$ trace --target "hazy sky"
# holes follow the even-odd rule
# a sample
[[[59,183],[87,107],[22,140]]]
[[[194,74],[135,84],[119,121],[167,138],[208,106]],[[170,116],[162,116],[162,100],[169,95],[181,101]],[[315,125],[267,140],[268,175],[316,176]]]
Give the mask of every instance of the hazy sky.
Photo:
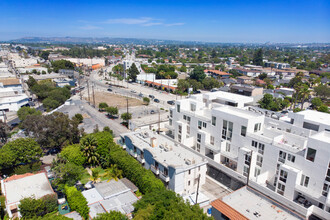
[[[0,40],[6,40],[29,36],[46,37],[63,36],[84,37],[126,37],[181,40],[190,40],[222,42],[330,42],[330,0],[288,0],[275,1],[230,0],[200,1],[190,0],[184,1],[160,0],[146,1],[142,0],[130,1],[95,0],[91,1],[79,0],[51,0],[47,1],[35,0],[0,0]]]

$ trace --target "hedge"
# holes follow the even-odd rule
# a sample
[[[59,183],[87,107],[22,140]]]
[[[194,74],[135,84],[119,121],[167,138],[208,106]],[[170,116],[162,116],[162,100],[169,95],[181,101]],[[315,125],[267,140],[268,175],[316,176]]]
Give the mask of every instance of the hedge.
[[[143,194],[156,190],[165,189],[163,182],[154,176],[154,175],[150,170],[146,170],[138,161],[133,158],[125,151],[118,144],[117,146],[113,141],[110,145],[110,160],[112,164],[117,164],[118,168],[123,171],[123,175],[132,181],[139,189]]]
[[[71,209],[72,210],[77,211],[84,219],[88,219],[89,209],[88,204],[86,199],[81,192],[76,189],[77,188],[73,186],[71,187],[65,186],[65,193],[67,197],[67,200]]]

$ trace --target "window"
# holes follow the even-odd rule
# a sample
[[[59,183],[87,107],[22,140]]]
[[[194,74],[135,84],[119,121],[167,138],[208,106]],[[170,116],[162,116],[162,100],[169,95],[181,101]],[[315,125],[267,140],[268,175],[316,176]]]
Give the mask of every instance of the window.
[[[190,107],[191,111],[196,111],[196,105],[194,104],[190,104]]]
[[[303,123],[303,128],[310,129],[311,130],[318,131],[319,129],[319,125],[314,124],[306,122]]]
[[[329,182],[330,182],[330,163],[329,163],[327,172],[325,180]]]
[[[180,113],[180,105],[178,103],[177,108],[177,112]]]
[[[308,148],[307,152],[306,159],[311,161],[314,162],[316,154],[316,150],[311,148]]]
[[[166,168],[164,168],[163,174],[166,176],[168,176],[168,169]]]
[[[259,143],[259,147],[258,152],[263,155],[264,154],[264,150],[265,146],[264,144]]]
[[[259,175],[260,175],[261,170],[259,168],[255,168],[254,176],[257,177]]]
[[[201,134],[197,133],[197,142],[200,143],[201,141]]]
[[[262,167],[263,157],[259,155],[257,155],[257,160],[256,164],[260,167]]]
[[[277,191],[280,195],[284,195],[285,189],[285,185],[280,183],[278,183],[278,187]]]
[[[243,171],[243,175],[247,177],[248,176],[248,172],[249,168],[246,166],[244,166]]]
[[[214,137],[212,136],[210,136],[210,144],[213,145],[214,145]]]
[[[323,196],[327,197],[330,187],[330,184],[324,183],[322,194]]]
[[[178,134],[178,141],[181,142],[181,134]]]
[[[190,134],[190,127],[191,126],[187,125],[187,134]]]
[[[284,163],[286,158],[286,153],[282,151],[279,151],[279,156],[278,161]]]
[[[254,132],[256,132],[260,130],[261,128],[261,123],[256,123],[254,127]]]
[[[197,151],[200,152],[200,143],[197,143]]]
[[[170,110],[170,117],[173,117],[173,112],[174,111]]]
[[[295,162],[295,156],[290,154],[288,154],[288,158],[287,159],[293,163]]]
[[[189,170],[188,173],[189,176],[191,174],[191,170]]]
[[[189,125],[191,120],[191,119],[188,115],[187,117],[187,121]]]
[[[230,141],[232,137],[233,123],[225,120],[223,120],[223,127],[222,134],[222,138]]]
[[[286,171],[282,170],[280,172],[280,178],[279,178],[282,182],[286,182],[288,174]]]
[[[245,163],[246,165],[250,165],[251,157],[249,154],[245,154]]]
[[[185,115],[183,115],[183,119],[186,120],[187,120],[187,116]]]
[[[258,145],[258,142],[254,141],[253,140],[251,145],[255,147],[256,149]]]
[[[201,129],[202,127],[202,121],[198,121],[198,129]]]
[[[181,134],[182,132],[182,126],[180,125],[178,125],[178,133]]]
[[[245,138],[246,134],[246,128],[247,130],[246,126],[241,126],[241,136],[244,136]]]
[[[206,128],[207,127],[207,123],[205,122],[203,122],[203,127]]]
[[[188,181],[188,186],[190,186],[190,181]]]
[[[172,126],[172,119],[169,119],[169,125]]]
[[[309,177],[308,176],[302,175],[300,185],[306,187],[308,187],[309,179]]]
[[[216,126],[216,117],[214,116],[212,116],[212,125],[215,126]]]
[[[226,149],[225,147],[226,152],[230,152],[231,144],[227,142],[226,145]]]

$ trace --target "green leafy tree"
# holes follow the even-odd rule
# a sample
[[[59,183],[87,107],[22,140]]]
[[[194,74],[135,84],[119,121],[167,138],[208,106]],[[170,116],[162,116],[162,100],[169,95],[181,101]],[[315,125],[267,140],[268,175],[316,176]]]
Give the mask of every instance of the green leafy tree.
[[[27,81],[27,85],[28,85],[30,89],[35,85],[37,84],[37,81],[31,76],[29,76],[29,79]]]
[[[78,113],[74,115],[73,120],[75,120],[79,123],[82,123],[84,118],[83,118],[82,114]]]
[[[181,72],[187,72],[187,67],[183,65],[179,68],[180,73]]]
[[[59,187],[59,189],[63,189],[64,185],[66,185],[73,186],[77,181],[81,179],[85,172],[84,168],[83,167],[72,162],[65,162],[58,160],[53,163],[53,170],[56,177],[56,178],[53,183]]]
[[[30,115],[40,115],[42,114],[41,111],[36,110],[35,108],[25,107],[21,107],[17,112],[18,118],[22,121],[24,121],[27,116]]]
[[[53,114],[47,115],[28,115],[21,125],[21,127],[24,129],[25,135],[29,136],[34,137],[36,141],[40,144],[43,149],[58,148],[71,143],[78,143],[80,135],[80,131],[78,128],[78,122],[74,120],[69,119],[68,115],[58,112],[54,112]]]
[[[220,82],[215,79],[212,77],[206,77],[202,82],[204,89],[209,90],[213,89],[214,88],[219,88],[220,86]]]
[[[143,97],[143,102],[147,105],[149,105],[150,101],[151,100],[147,97]]]
[[[40,55],[40,57],[44,59],[44,60],[48,60],[48,57],[50,53],[49,51],[42,51]]]
[[[4,145],[7,141],[9,137],[10,133],[10,127],[5,123],[1,121],[3,120],[0,120],[0,147]]]
[[[204,72],[204,68],[200,66],[196,66],[193,70],[191,74],[190,75],[190,79],[193,79],[199,82],[202,82],[203,80],[206,76]]]
[[[256,50],[254,54],[253,61],[253,63],[254,65],[263,66],[263,51],[260,47],[260,49]]]
[[[99,109],[102,111],[106,110],[107,107],[108,109],[108,104],[104,102],[100,102],[102,103],[99,103]]]
[[[101,176],[100,173],[100,169],[96,168],[95,168],[91,169],[90,179],[89,177],[89,179],[94,183],[95,183],[99,180]]]
[[[72,62],[65,60],[55,60],[57,61],[52,61],[51,63],[52,67],[54,70],[54,72],[58,73],[60,69],[66,69],[73,70],[74,68],[74,64]]]
[[[127,121],[131,119],[132,119],[132,114],[130,113],[125,113],[121,114],[121,119],[125,120],[123,121]]]
[[[310,91],[308,86],[305,83],[300,90],[300,94],[299,94],[301,98],[301,107],[302,111],[304,108],[303,106],[305,102],[305,100],[309,98],[311,91]]]
[[[116,181],[117,181],[122,178],[122,171],[119,169],[118,168],[116,164],[112,164],[109,168],[107,168],[105,173],[104,176],[105,177],[108,179],[108,182],[113,179]]]
[[[135,82],[138,74],[139,74],[139,72],[135,64],[136,63],[133,63],[128,71],[128,76],[131,80]]]
[[[107,108],[106,109],[107,113],[112,116],[114,116],[118,115],[118,108],[116,107],[111,106]]]
[[[75,145],[71,145],[67,146],[61,151],[60,156],[65,159],[69,162],[71,162],[79,166],[81,166],[85,163],[86,159],[86,158],[81,150],[81,149],[80,145],[76,144]]]
[[[30,163],[36,161],[38,161],[42,155],[42,150],[37,142],[31,138],[19,138],[10,142],[9,142],[3,146],[0,150],[0,168],[4,168],[13,166],[17,166],[18,164],[25,163]]]
[[[128,220],[128,217],[121,213],[122,212],[116,211],[110,211],[109,213],[105,213],[99,214],[94,218],[92,219],[95,220]]]
[[[57,198],[55,194],[50,194],[52,195],[47,195],[39,199],[31,198],[25,198],[21,200],[19,205],[21,216],[22,214],[23,219],[36,219],[37,217],[41,217],[47,214],[47,213],[51,213],[57,210]]]
[[[326,85],[320,85],[316,87],[314,87],[314,92],[315,90],[316,95],[322,99],[329,99],[330,95],[330,87]]]
[[[323,104],[318,108],[318,111],[322,112],[329,113],[329,109],[328,106],[327,106]]]
[[[323,103],[321,99],[317,97],[315,99],[314,97],[311,101],[312,104],[314,109],[318,109],[318,107],[320,107]]]

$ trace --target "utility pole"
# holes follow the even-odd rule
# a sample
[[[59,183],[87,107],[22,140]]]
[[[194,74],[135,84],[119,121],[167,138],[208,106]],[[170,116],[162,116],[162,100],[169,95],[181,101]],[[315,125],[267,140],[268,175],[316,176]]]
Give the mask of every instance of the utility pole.
[[[87,79],[87,83],[88,95],[88,101],[90,105],[90,96],[89,85],[89,81]]]
[[[158,110],[158,134],[160,134],[160,110]]]
[[[196,200],[195,204],[197,204],[199,191],[200,178],[200,174],[199,173],[198,180],[197,189],[196,196]]]
[[[92,84],[92,89],[93,101],[94,109],[96,107],[95,102],[95,96],[94,89],[95,83]]]
[[[128,100],[128,95],[126,99],[127,101],[127,127],[129,130],[129,113]]]

